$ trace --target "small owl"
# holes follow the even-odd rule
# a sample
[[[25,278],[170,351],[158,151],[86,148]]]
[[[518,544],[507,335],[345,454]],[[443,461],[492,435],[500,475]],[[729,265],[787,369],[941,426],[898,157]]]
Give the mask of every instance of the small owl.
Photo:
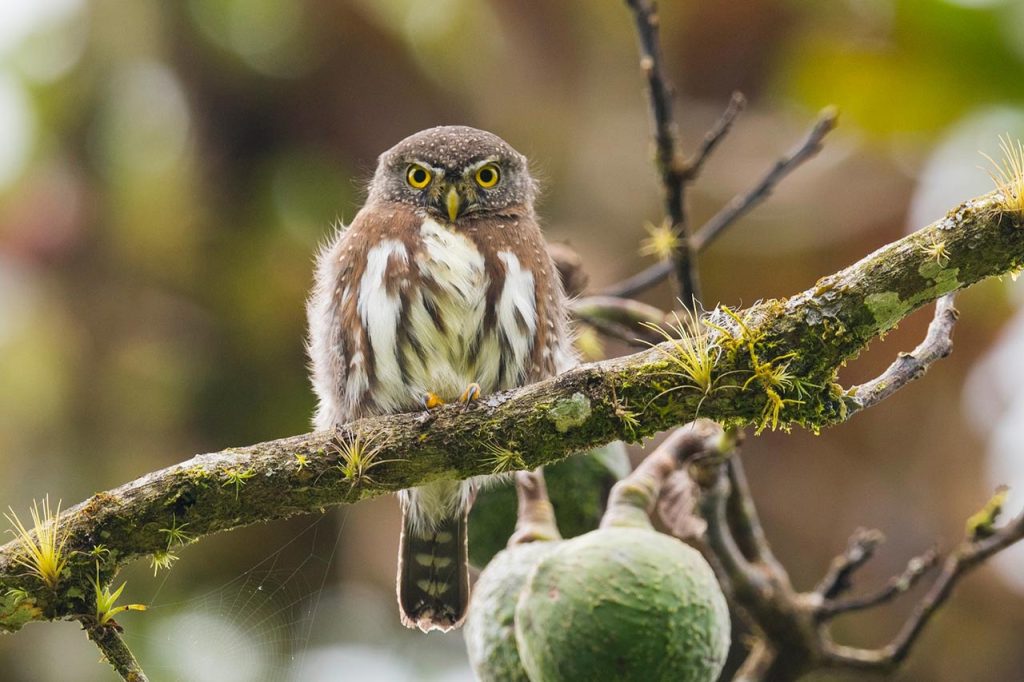
[[[347,229],[339,232],[318,254],[314,288],[308,303],[309,339],[313,386],[319,401],[314,427],[325,430],[361,417],[430,408],[443,402],[472,401],[482,393],[500,391],[549,377],[573,365],[565,294],[539,228],[533,205],[537,187],[528,170],[526,158],[494,134],[467,127],[443,126],[413,134],[380,156],[365,204]],[[466,518],[477,488],[488,476],[467,480],[441,480],[400,492],[403,521],[398,569],[398,599],[405,626],[446,631],[462,624],[469,596]]]

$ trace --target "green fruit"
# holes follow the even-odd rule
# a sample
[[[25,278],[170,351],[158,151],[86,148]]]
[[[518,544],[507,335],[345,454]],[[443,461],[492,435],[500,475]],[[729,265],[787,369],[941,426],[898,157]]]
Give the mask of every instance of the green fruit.
[[[515,636],[514,615],[519,594],[536,563],[556,548],[561,542],[535,542],[514,546],[499,552],[481,573],[474,588],[464,628],[464,634],[471,665],[478,679],[484,682],[529,682],[528,676],[520,663]]]
[[[730,624],[727,604],[711,568],[696,550],[669,536],[644,528],[604,528],[562,543],[540,560],[521,593],[515,611],[515,630],[521,662],[532,682],[631,681],[714,682],[724,666],[730,643]]]

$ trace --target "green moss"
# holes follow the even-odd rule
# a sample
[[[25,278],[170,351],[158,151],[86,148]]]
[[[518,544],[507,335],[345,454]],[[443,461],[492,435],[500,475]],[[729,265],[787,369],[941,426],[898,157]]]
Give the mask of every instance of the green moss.
[[[205,487],[208,483],[212,475],[201,465],[195,465],[185,470],[183,474],[190,484],[201,487]]]
[[[915,302],[929,300],[958,289],[961,285],[959,278],[959,268],[945,268],[932,261],[927,261],[920,266],[918,270],[920,275],[934,282],[933,286],[918,293],[912,298]]]
[[[559,433],[565,433],[569,430],[584,425],[591,415],[591,404],[589,398],[582,393],[576,392],[570,398],[557,401],[547,412],[547,418],[552,422]]]
[[[910,305],[901,300],[898,293],[891,291],[867,295],[864,302],[879,328],[889,329],[906,315],[909,311]]]
[[[11,589],[0,600],[0,632],[14,632],[21,629],[25,624],[43,617],[41,609],[37,606],[35,601],[27,595],[24,591]]]

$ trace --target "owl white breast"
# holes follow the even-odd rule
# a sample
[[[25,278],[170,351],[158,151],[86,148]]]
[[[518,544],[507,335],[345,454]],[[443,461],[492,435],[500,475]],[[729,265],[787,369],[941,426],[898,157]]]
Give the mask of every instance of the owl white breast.
[[[501,262],[489,264],[471,237],[426,217],[418,229],[418,238],[407,244],[386,239],[368,252],[366,269],[362,277],[357,308],[373,342],[378,406],[390,412],[417,407],[428,391],[448,401],[456,399],[470,383],[478,383],[485,394],[521,383],[533,344],[536,321],[535,291],[532,273],[524,270],[513,252],[501,251],[491,255]],[[487,319],[488,291],[497,288],[493,321]]]

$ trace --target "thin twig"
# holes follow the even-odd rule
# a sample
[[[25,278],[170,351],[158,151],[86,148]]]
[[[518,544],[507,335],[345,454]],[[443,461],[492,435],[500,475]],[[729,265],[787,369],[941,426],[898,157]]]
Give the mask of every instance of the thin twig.
[[[705,135],[700,146],[693,156],[687,160],[684,176],[685,181],[691,182],[696,179],[710,155],[728,133],[736,119],[746,105],[746,99],[739,91],[733,93],[727,106],[714,125]]]
[[[725,229],[768,197],[779,182],[805,161],[816,155],[822,148],[823,138],[836,127],[838,115],[835,108],[829,107],[822,111],[813,127],[799,145],[776,163],[748,193],[734,197],[728,204],[693,235],[691,242],[693,251],[699,253],[709,246]]]
[[[845,551],[833,560],[827,573],[814,591],[828,601],[834,598],[851,587],[852,574],[870,560],[878,546],[884,541],[884,536],[879,530],[858,528],[849,539]]]
[[[828,664],[835,667],[881,670],[891,670],[902,662],[929,620],[950,595],[956,583],[968,572],[993,555],[1024,538],[1024,513],[988,537],[982,539],[965,541],[946,559],[938,577],[926,594],[917,605],[899,632],[890,644],[878,649],[865,649],[843,646],[827,641],[825,652]]]
[[[644,330],[639,332],[626,325],[601,319],[584,320],[583,323],[591,327],[600,334],[608,338],[613,339],[633,348],[649,348],[651,344],[657,341],[658,337],[648,330]]]
[[[627,278],[602,289],[601,294],[618,297],[632,297],[663,282],[672,273],[672,264],[667,261],[660,261]]]
[[[753,643],[745,660],[733,678],[732,682],[758,682],[764,679],[771,666],[776,659],[777,655],[773,648],[762,639],[757,638]]]
[[[654,0],[625,0],[633,13],[639,47],[641,68],[647,81],[655,150],[655,158],[663,189],[665,212],[672,228],[681,239],[682,245],[674,254],[669,267],[675,274],[681,300],[687,305],[700,300],[699,282],[694,253],[690,246],[684,193],[688,165],[679,152],[678,130],[673,113],[673,90],[664,73],[659,33],[659,18]]]
[[[690,466],[689,473],[700,488],[698,508],[701,516],[707,524],[705,539],[716,560],[720,581],[731,589],[737,601],[745,606],[762,601],[762,597],[767,593],[768,576],[757,568],[756,563],[745,556],[736,541],[727,519],[727,503],[732,491],[729,478],[725,472],[726,462],[709,458],[696,461]]]
[[[740,549],[748,559],[763,563],[769,571],[781,575],[785,574],[784,569],[775,557],[763,529],[749,486],[740,455],[736,451],[726,464],[726,468],[732,491],[727,504],[727,514],[730,528]]]
[[[98,625],[85,628],[89,639],[94,642],[101,651],[107,661],[126,682],[148,682],[148,678],[138,663],[125,642],[118,627],[111,625]]]
[[[754,188],[745,194],[736,196],[689,239],[689,250],[692,256],[706,249],[723,231],[769,196],[777,184],[797,167],[820,151],[824,137],[837,125],[837,115],[834,108],[826,108],[819,116],[815,124],[802,141],[793,151],[777,161],[761,179]],[[626,279],[604,288],[601,293],[611,296],[632,297],[660,283],[673,272],[673,265],[668,262],[660,262],[650,266]]]
[[[711,129],[706,133],[698,150],[686,163],[681,179],[684,184],[695,180],[713,151],[730,130],[737,117],[747,102],[741,93],[734,92],[727,107]],[[669,261],[662,261],[631,277],[605,288],[602,293],[609,296],[628,298],[640,293],[661,282],[673,271],[673,263]]]
[[[574,317],[590,325],[606,336],[617,339],[635,347],[645,347],[659,340],[659,336],[649,326],[665,323],[666,315],[661,309],[635,300],[608,296],[588,296],[575,301],[570,305]]]
[[[870,608],[889,601],[909,590],[938,563],[939,555],[936,549],[932,548],[923,554],[910,560],[905,569],[901,574],[890,579],[884,587],[870,594],[858,597],[850,597],[839,600],[829,601],[822,605],[818,615],[823,620],[833,618],[841,614]]]
[[[923,376],[931,364],[949,355],[952,351],[952,342],[951,335],[959,314],[954,305],[954,294],[949,294],[937,300],[933,319],[930,324],[925,339],[910,353],[901,353],[898,357],[879,377],[856,387],[852,391],[858,405],[857,410],[862,410],[872,406],[888,397],[910,382]]]
[[[655,324],[664,324],[666,317],[665,313],[657,307],[631,299],[608,296],[589,296],[578,299],[572,303],[571,309],[575,317],[587,322],[597,319],[615,322],[642,329],[644,325]]]

